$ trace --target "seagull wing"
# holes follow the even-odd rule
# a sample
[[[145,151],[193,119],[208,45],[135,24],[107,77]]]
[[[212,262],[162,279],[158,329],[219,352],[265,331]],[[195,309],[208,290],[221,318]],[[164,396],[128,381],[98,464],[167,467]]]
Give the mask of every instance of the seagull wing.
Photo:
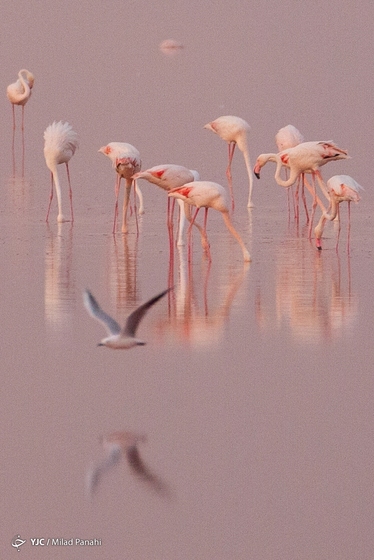
[[[102,310],[98,303],[90,291],[86,289],[84,292],[83,297],[84,304],[89,314],[94,318],[101,322],[105,327],[109,333],[109,334],[114,335],[121,333],[121,327],[115,320]]]
[[[91,496],[95,493],[102,477],[106,472],[119,462],[122,454],[121,448],[118,445],[113,447],[107,457],[99,463],[91,465],[91,466],[87,473],[86,480],[86,490],[88,495]]]
[[[136,445],[131,445],[126,450],[126,455],[128,463],[132,471],[136,475],[142,480],[150,484],[153,489],[160,494],[164,494],[168,493],[168,489],[162,480],[151,472],[147,466],[143,461],[140,455]]]
[[[149,300],[140,306],[128,316],[126,323],[121,333],[127,336],[134,337],[138,326],[141,320],[148,310],[160,299],[173,288],[169,288]]]

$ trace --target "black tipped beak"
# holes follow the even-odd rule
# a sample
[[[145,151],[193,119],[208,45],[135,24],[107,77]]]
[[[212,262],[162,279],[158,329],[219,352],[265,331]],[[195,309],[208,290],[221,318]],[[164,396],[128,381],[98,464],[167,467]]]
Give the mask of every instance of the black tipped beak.
[[[260,173],[258,173],[254,172],[254,176],[255,175],[257,179],[260,179]]]
[[[321,248],[323,247],[319,246],[317,247],[318,251],[321,251],[323,249]]]

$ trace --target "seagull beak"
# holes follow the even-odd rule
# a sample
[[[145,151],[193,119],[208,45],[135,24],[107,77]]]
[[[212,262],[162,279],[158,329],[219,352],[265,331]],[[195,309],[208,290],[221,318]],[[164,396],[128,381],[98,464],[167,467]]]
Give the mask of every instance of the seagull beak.
[[[258,180],[259,178],[260,180],[260,173],[259,172],[255,172],[254,170],[254,174]]]

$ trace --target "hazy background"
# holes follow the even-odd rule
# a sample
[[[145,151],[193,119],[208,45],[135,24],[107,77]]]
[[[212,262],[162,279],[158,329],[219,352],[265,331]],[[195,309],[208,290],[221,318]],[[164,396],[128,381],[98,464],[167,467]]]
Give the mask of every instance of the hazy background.
[[[371,149],[373,126],[373,3],[340,1],[174,2],[38,2],[28,0],[1,5],[0,32],[2,130],[0,156],[2,199],[0,210],[1,330],[2,393],[0,403],[3,507],[1,535],[2,558],[18,555],[10,542],[16,534],[29,540],[19,551],[23,557],[143,559],[373,560],[373,354],[370,334],[373,330]],[[253,164],[260,152],[275,151],[274,133],[290,122],[309,140],[335,140],[353,159],[330,163],[321,170],[325,179],[336,173],[351,174],[365,189],[360,204],[352,206],[351,256],[346,255],[346,207],[342,208],[342,232],[339,255],[335,253],[336,223],[327,225],[321,254],[307,238],[302,215],[299,228],[288,220],[286,194],[273,180],[274,168],[269,164],[255,184],[253,210],[247,211],[247,175],[240,151],[234,156],[233,175],[236,204],[234,220],[254,259],[244,268],[240,249],[227,233],[219,215],[210,214],[208,229],[213,261],[210,270],[195,238],[193,265],[188,270],[185,251],[176,251],[171,263],[165,222],[166,197],[157,187],[142,183],[146,209],[137,239],[132,218],[129,236],[111,236],[115,175],[109,160],[96,151],[110,141],[130,142],[140,150],[144,168],[161,163],[175,163],[199,170],[202,178],[226,184],[227,146],[202,125],[226,113],[240,116],[251,124],[250,151]],[[43,155],[43,130],[54,120],[67,120],[79,134],[80,147],[70,163],[75,213],[75,224],[57,225],[55,200],[48,227],[44,222],[50,185]],[[147,434],[148,442],[139,447],[145,462],[170,488],[170,499],[157,496],[133,477],[125,461],[106,474],[93,501],[85,497],[85,475],[90,464],[104,457],[98,437],[123,428]],[[175,283],[174,294],[151,310],[138,331],[148,345],[127,352],[95,347],[105,331],[88,316],[82,304],[82,290],[89,286],[105,308],[120,320],[142,301],[167,287]],[[16,130],[15,173],[12,168],[12,112],[5,91],[22,67],[35,73],[35,86],[25,109],[25,171],[22,177],[20,130]],[[53,547],[52,551],[30,546],[30,538],[102,539],[102,547]],[[168,37],[185,45],[174,57],[161,53],[157,45]],[[60,166],[65,214],[68,208],[65,170]],[[16,106],[17,127],[22,111]]]

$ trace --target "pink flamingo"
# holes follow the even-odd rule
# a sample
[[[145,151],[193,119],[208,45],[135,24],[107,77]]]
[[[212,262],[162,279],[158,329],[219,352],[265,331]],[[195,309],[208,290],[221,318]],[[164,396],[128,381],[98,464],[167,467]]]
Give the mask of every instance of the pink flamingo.
[[[232,181],[231,166],[236,144],[243,155],[248,175],[249,181],[249,190],[248,207],[253,207],[252,197],[253,183],[253,178],[249,155],[248,140],[248,134],[250,130],[249,124],[242,118],[235,116],[222,116],[205,125],[204,128],[211,130],[228,143],[228,165],[226,170],[226,174],[230,190],[232,205],[232,210],[234,207],[234,202]]]
[[[167,192],[174,188],[178,187],[190,182],[200,179],[199,173],[194,170],[190,170],[182,166],[173,164],[162,164],[137,173],[132,177],[134,180],[143,179],[158,186]],[[183,234],[185,229],[186,219],[184,208],[184,202],[178,198],[177,201],[180,207],[180,217],[178,238],[177,245],[183,245],[184,243]],[[168,222],[169,228],[171,228],[172,218],[172,210],[170,213],[170,200],[168,197]]]
[[[278,152],[282,151],[289,148],[294,147],[304,142],[304,137],[297,128],[290,124],[280,129],[279,129],[275,137],[275,141],[277,146]],[[299,214],[299,179],[296,187],[294,208],[295,214],[295,219],[298,220]],[[305,210],[308,222],[309,218],[304,191],[304,174],[302,174],[302,196]],[[288,208],[290,207],[289,200],[289,190],[287,190],[288,200]],[[286,178],[288,178],[287,171],[286,172]]]
[[[48,222],[50,209],[53,196],[53,183],[55,186],[58,205],[58,211],[57,222],[63,222],[67,221],[62,213],[61,192],[59,179],[56,166],[65,162],[69,187],[69,192],[71,215],[71,221],[73,222],[74,218],[73,214],[72,193],[68,163],[78,147],[78,136],[69,123],[60,121],[56,121],[47,127],[44,133],[44,153],[46,164],[51,173],[51,190],[49,204],[46,217],[46,222]]]
[[[315,177],[316,177],[323,193],[329,199],[327,191],[320,172],[320,167],[331,161],[345,159],[349,159],[347,151],[338,147],[331,141],[314,141],[310,142],[305,142],[276,154],[272,153],[268,154],[262,154],[257,158],[254,170],[255,177],[260,178],[260,170],[269,160],[277,163],[275,178],[276,182],[281,186],[287,188],[294,184],[298,177],[304,173],[311,173],[313,181],[313,201],[312,212],[309,231],[309,238],[311,235],[311,231],[316,205],[319,204],[324,213],[325,208],[316,193]],[[282,179],[280,175],[282,166],[290,168],[290,177],[286,180]]]
[[[7,96],[12,105],[13,129],[12,150],[14,158],[14,148],[16,124],[15,121],[15,105],[20,105],[22,108],[22,118],[21,122],[22,140],[23,162],[24,160],[24,108],[31,95],[31,91],[34,84],[34,75],[26,69],[21,69],[18,74],[18,81],[7,86]]]
[[[144,213],[143,197],[141,192],[133,178],[134,174],[140,171],[141,165],[140,153],[135,147],[128,143],[112,142],[102,147],[98,151],[111,159],[113,167],[116,169],[117,175],[115,187],[115,206],[113,228],[113,233],[115,233],[118,214],[118,201],[121,177],[125,179],[125,194],[123,206],[122,227],[122,233],[128,233],[127,220],[127,212],[131,188],[135,183],[135,190],[140,202],[139,215]]]
[[[206,181],[194,181],[169,191],[168,196],[178,198],[186,202],[190,205],[195,206],[196,210],[192,218],[189,229],[189,233],[191,233],[191,228],[201,207],[205,207],[204,230],[207,251],[210,257],[206,234],[207,213],[210,207],[220,212],[227,228],[233,236],[238,242],[242,250],[244,261],[249,262],[251,259],[248,251],[245,246],[243,241],[231,222],[229,214],[229,209],[228,196],[226,190],[220,185],[214,182]]]
[[[341,226],[340,221],[340,216],[339,207],[340,203],[345,201],[348,202],[348,234],[347,251],[349,254],[350,228],[350,204],[352,201],[357,203],[360,199],[359,192],[364,188],[358,184],[353,178],[347,175],[337,175],[330,178],[327,182],[327,190],[330,196],[330,212],[324,212],[321,217],[320,220],[315,229],[316,247],[321,251],[321,239],[324,227],[327,220],[332,221],[338,216],[339,222],[339,226],[336,246],[336,250],[338,250],[339,239]]]

